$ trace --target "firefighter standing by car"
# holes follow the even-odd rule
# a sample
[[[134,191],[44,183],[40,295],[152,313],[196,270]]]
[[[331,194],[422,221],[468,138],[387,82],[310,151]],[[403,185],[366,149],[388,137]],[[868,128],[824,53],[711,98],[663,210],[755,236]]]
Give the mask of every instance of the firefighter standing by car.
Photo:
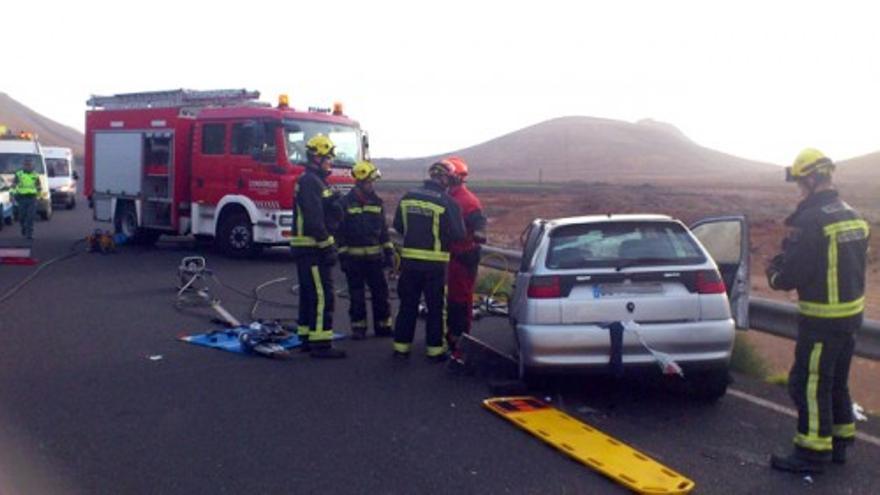
[[[454,357],[460,358],[457,343],[463,333],[470,333],[473,316],[473,297],[481,253],[480,245],[486,242],[486,230],[487,220],[483,213],[481,201],[467,187],[465,183],[469,170],[467,163],[459,157],[451,157],[445,160],[453,166],[453,172],[449,194],[460,208],[466,230],[465,238],[450,243],[451,257],[448,268],[448,318],[449,328],[448,341]]]
[[[377,337],[390,337],[392,333],[388,286],[384,270],[393,266],[394,248],[390,240],[382,199],[375,193],[374,184],[381,176],[380,171],[369,161],[360,161],[352,167],[351,175],[356,180],[355,187],[340,200],[343,213],[343,220],[337,235],[340,264],[346,276],[350,303],[349,313],[353,340],[360,340],[366,337],[367,327],[367,314],[365,285],[369,287],[372,301],[374,333]]]
[[[401,273],[398,281],[399,311],[395,322],[393,352],[394,358],[404,358],[409,356],[414,335],[420,299],[423,293],[427,307],[426,324],[426,353],[430,361],[440,362],[446,360],[446,270],[449,259],[449,243],[465,238],[465,230],[460,211],[457,204],[447,193],[453,171],[452,165],[441,160],[428,168],[429,179],[425,181],[422,187],[408,192],[402,197],[396,211],[393,225],[396,231],[403,235],[403,245],[401,251]]]
[[[13,181],[13,187],[12,192],[15,198],[21,229],[21,235],[29,240],[33,240],[33,229],[36,213],[37,201],[37,197],[41,190],[41,186],[38,174],[34,172],[32,158],[26,156],[23,161],[23,168],[15,173]]]
[[[306,170],[296,183],[293,221],[294,231],[290,243],[297,265],[300,296],[297,335],[304,341],[303,350],[309,351],[311,356],[317,358],[345,358],[345,352],[332,347],[333,331],[334,294],[331,270],[338,260],[333,234],[342,218],[338,198],[327,185],[326,180],[335,155],[333,142],[326,136],[319,134],[311,138],[306,145],[307,157]]]
[[[847,383],[854,346],[854,332],[861,326],[863,317],[866,263],[869,229],[867,222],[853,209],[840,199],[830,180],[835,164],[818,150],[805,148],[797,157],[792,167],[787,169],[787,180],[797,182],[802,198],[795,211],[785,222],[789,232],[783,243],[783,252],[774,257],[767,269],[768,284],[775,290],[798,290],[799,324],[794,363],[789,376],[789,391],[798,410],[797,433],[794,439],[794,450],[786,456],[771,456],[771,465],[776,469],[797,472],[821,472],[829,461],[842,464],[846,459],[846,448],[855,438],[855,422]]]

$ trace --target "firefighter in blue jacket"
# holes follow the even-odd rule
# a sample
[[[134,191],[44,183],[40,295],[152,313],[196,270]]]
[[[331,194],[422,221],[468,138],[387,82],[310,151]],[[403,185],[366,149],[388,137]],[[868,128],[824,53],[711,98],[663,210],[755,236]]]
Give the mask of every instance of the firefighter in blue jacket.
[[[785,456],[771,456],[771,466],[777,469],[801,473],[821,472],[828,462],[842,463],[846,461],[846,448],[855,439],[855,424],[848,384],[848,377],[854,346],[854,332],[862,325],[869,226],[856,211],[840,199],[832,184],[833,162],[816,149],[804,149],[787,172],[787,180],[798,183],[802,199],[795,211],[785,222],[789,232],[783,243],[783,252],[773,258],[767,270],[768,283],[774,290],[798,290],[799,322],[794,364],[789,374],[789,392],[799,412],[793,452]]]
[[[337,252],[333,233],[339,225],[341,214],[337,196],[328,186],[326,181],[335,155],[333,142],[321,133],[311,138],[306,144],[307,156],[306,171],[299,178],[296,184],[293,221],[294,231],[290,242],[293,255],[296,260],[300,296],[297,334],[304,342],[303,349],[316,358],[345,358],[344,351],[332,348],[334,297],[332,267],[337,263]]]
[[[449,243],[465,238],[465,228],[458,205],[447,193],[454,170],[450,163],[443,161],[430,165],[428,178],[422,187],[408,192],[402,197],[395,214],[393,226],[404,237],[401,253],[401,271],[398,283],[398,293],[400,304],[394,330],[393,357],[404,358],[409,356],[414,335],[420,300],[423,294],[427,308],[426,325],[426,353],[430,361],[440,362],[447,358],[446,328],[446,269],[450,258]]]
[[[389,237],[388,227],[382,200],[374,191],[374,184],[381,176],[380,171],[369,161],[360,161],[353,166],[351,173],[356,182],[354,188],[340,200],[343,213],[343,220],[337,236],[340,265],[346,276],[350,303],[349,313],[353,340],[365,339],[368,326],[365,285],[369,287],[372,301],[374,333],[377,337],[390,337],[392,333],[388,286],[384,270],[393,266],[394,249]]]

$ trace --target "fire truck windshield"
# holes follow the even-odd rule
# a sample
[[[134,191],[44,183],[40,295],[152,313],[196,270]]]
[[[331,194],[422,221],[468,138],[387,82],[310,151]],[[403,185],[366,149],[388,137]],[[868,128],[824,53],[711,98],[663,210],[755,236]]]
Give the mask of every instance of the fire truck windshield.
[[[30,158],[33,164],[34,171],[42,175],[45,171],[44,163],[41,156],[34,154],[12,153],[4,153],[0,152],[0,174],[14,174],[19,170],[23,169],[23,163],[26,158]]]
[[[285,119],[284,123],[286,151],[290,162],[296,164],[302,164],[306,162],[306,142],[316,134],[326,134],[334,144],[336,156],[333,163],[333,167],[350,168],[362,157],[360,130],[354,127],[325,122]]]

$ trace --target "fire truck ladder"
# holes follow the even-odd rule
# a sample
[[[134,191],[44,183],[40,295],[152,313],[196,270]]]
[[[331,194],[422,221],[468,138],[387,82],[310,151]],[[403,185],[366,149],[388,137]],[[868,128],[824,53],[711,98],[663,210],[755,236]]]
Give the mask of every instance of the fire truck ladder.
[[[249,91],[242,89],[208,90],[204,91],[184,89],[175,90],[118,94],[110,96],[100,96],[94,95],[85,103],[92,108],[119,109],[163,108],[184,107],[224,106],[247,104],[258,105],[259,91]]]

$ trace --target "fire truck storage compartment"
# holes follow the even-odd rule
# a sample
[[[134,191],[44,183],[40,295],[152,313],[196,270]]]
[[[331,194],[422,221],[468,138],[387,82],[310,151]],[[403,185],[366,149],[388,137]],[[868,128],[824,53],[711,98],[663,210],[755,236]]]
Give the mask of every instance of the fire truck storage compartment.
[[[94,189],[96,193],[105,193],[117,195],[136,196],[141,192],[142,176],[143,132],[96,132],[94,138]]]
[[[173,154],[173,134],[169,131],[161,131],[159,132],[145,132],[144,137],[144,179],[142,192],[145,200],[142,212],[142,225],[149,227],[171,227],[172,212],[171,208],[172,202],[171,193],[173,174],[172,158]]]

